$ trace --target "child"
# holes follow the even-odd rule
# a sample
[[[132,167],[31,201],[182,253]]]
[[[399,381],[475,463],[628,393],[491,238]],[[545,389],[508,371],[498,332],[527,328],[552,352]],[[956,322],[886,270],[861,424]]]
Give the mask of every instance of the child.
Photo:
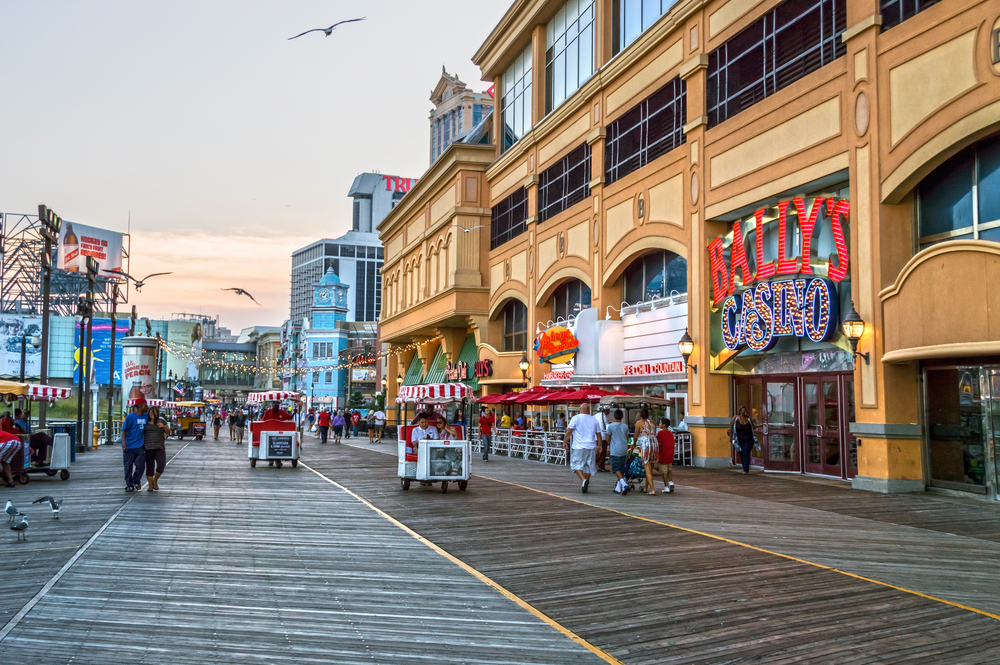
[[[628,459],[628,446],[629,428],[623,421],[624,414],[620,408],[614,412],[614,422],[608,425],[605,438],[608,443],[612,469],[618,479],[614,492],[624,495],[628,494],[629,486],[624,479],[624,475],[627,469]]]
[[[663,477],[666,492],[670,493],[674,493],[674,483],[672,477],[672,468],[675,451],[675,438],[673,432],[669,429],[671,421],[667,418],[662,418],[660,422],[660,428],[656,434],[659,445],[658,465]]]

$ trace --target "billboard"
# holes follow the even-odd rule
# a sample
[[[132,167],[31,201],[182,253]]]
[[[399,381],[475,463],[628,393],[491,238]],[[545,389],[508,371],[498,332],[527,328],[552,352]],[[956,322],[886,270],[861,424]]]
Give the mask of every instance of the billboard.
[[[86,256],[93,257],[99,263],[99,271],[121,269],[121,263],[123,234],[64,220],[60,233],[56,268],[67,271],[86,273]]]
[[[171,320],[168,324],[167,340],[178,346],[177,353],[170,354],[167,364],[167,372],[172,371],[175,378],[185,379],[197,383],[199,379],[199,370],[202,354],[204,338],[202,322]]]
[[[111,319],[95,318],[93,321],[91,359],[93,371],[91,375],[98,385],[109,385],[110,381],[111,349]],[[120,320],[116,321],[115,348],[115,368],[114,385],[121,385],[121,376],[123,367],[121,340],[128,335],[129,325],[128,319]],[[75,327],[74,344],[74,372],[73,379],[74,383],[79,383],[80,333],[81,324],[77,322]]]
[[[21,369],[20,356],[23,336],[41,335],[42,317],[29,317],[3,313],[0,317],[0,374],[12,377],[19,377]],[[26,347],[25,377],[38,377],[40,373],[40,363],[41,357],[40,350],[32,347],[29,341]]]
[[[355,369],[350,370],[352,371],[352,382],[375,382],[376,378],[376,369]]]

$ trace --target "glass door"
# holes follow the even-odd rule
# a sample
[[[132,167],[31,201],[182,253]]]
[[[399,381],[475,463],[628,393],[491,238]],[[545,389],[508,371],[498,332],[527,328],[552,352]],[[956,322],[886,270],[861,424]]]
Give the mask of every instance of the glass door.
[[[758,440],[761,445],[761,450],[753,449],[751,456],[751,465],[758,467],[764,467],[767,448],[764,435],[762,402],[763,380],[759,378],[741,378],[735,380],[736,390],[734,416],[739,413],[741,406],[746,408]],[[733,448],[731,452],[733,464],[740,465],[739,453]]]
[[[846,478],[851,479],[858,474],[858,440],[850,431],[850,423],[855,422],[855,387],[853,375],[843,375],[844,393],[844,402],[842,426],[843,437],[846,441],[846,455],[845,459],[846,469]]]
[[[766,469],[788,471],[801,471],[798,450],[798,436],[796,424],[796,385],[793,381],[769,381],[764,384],[763,427]]]
[[[843,477],[841,435],[842,427],[838,376],[829,376],[803,379],[803,406],[805,447],[804,466],[805,472],[838,477]]]

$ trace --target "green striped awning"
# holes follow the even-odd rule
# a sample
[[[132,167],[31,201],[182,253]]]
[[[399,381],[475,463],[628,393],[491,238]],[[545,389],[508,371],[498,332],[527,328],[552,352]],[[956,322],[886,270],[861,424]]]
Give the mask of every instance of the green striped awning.
[[[443,352],[443,345],[439,345],[427,372],[423,382],[425,384],[445,383],[446,379],[446,371],[447,359]]]
[[[422,383],[423,369],[422,363],[418,354],[415,353],[407,370],[402,385],[416,385]]]
[[[475,365],[478,360],[478,348],[476,344],[474,334],[469,334],[466,339],[459,355],[458,362],[464,362],[468,364],[469,370],[469,376],[463,382],[470,386],[474,391],[479,389],[478,378],[475,377],[474,372]]]

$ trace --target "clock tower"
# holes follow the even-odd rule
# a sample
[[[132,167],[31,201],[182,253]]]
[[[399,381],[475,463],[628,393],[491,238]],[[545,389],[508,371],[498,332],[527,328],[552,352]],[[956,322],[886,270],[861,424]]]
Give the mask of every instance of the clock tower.
[[[334,329],[336,321],[346,321],[346,315],[348,311],[347,296],[349,287],[341,283],[340,279],[331,266],[319,282],[313,284],[314,290],[311,326],[312,330],[321,329]]]

